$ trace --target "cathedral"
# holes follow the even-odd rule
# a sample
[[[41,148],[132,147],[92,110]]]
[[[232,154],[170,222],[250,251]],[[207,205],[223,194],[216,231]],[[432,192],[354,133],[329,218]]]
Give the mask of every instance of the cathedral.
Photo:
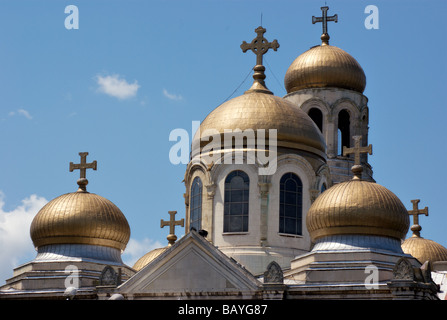
[[[190,158],[184,177],[185,218],[176,220],[176,211],[169,211],[169,220],[162,216],[160,226],[169,228],[166,246],[148,252],[130,267],[120,259],[130,238],[130,228],[124,213],[111,201],[88,191],[87,169],[96,170],[97,162],[88,160],[88,152],[80,152],[80,163],[70,163],[70,171],[79,170],[78,191],[54,198],[38,212],[31,225],[30,235],[37,252],[35,259],[15,268],[13,276],[0,286],[0,299],[147,300],[205,300],[209,299],[274,300],[370,299],[377,300],[444,300],[447,288],[447,248],[421,236],[419,217],[428,216],[428,208],[419,209],[419,199],[413,200],[410,211],[391,190],[375,182],[368,158],[374,151],[368,139],[369,119],[368,99],[363,93],[366,86],[366,75],[357,60],[342,49],[330,44],[328,22],[337,22],[338,15],[329,16],[327,6],[321,8],[321,17],[312,17],[312,23],[321,23],[323,31],[318,44],[292,59],[284,78],[285,97],[277,97],[268,89],[262,55],[279,49],[279,42],[267,40],[262,26],[255,29],[256,36],[250,43],[242,41],[242,53],[254,53],[253,83],[244,93],[223,103],[205,116],[193,138]],[[185,234],[177,237],[175,227],[184,227]],[[405,240],[408,230],[414,235]]]

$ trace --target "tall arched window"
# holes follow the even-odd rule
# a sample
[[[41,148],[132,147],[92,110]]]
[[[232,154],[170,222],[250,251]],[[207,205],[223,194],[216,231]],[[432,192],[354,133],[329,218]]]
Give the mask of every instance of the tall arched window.
[[[311,108],[308,113],[308,114],[320,130],[320,132],[323,132],[323,115],[320,109],[316,108]]]
[[[249,177],[245,172],[238,170],[230,172],[225,180],[224,210],[224,232],[247,232],[248,230],[249,195]]]
[[[193,228],[198,231],[201,229],[202,211],[202,183],[200,177],[195,177],[191,185],[190,198],[190,228]]]
[[[347,110],[341,110],[338,115],[338,132],[339,136],[338,137],[339,144],[338,148],[339,150],[339,154],[342,155],[343,153],[343,146],[350,147],[350,138],[351,140],[350,131],[350,116]]]
[[[302,183],[299,177],[293,173],[290,172],[283,175],[280,181],[280,203],[279,226],[279,232],[282,233],[298,235],[302,235]]]

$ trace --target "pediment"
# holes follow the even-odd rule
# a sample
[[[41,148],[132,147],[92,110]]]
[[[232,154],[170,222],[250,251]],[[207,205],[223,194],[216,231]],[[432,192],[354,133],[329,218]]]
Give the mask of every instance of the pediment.
[[[235,261],[224,254],[196,232],[191,231],[162,254],[119,287],[118,292],[126,294],[163,293],[188,292],[214,292],[237,291],[255,291],[259,289],[261,284],[253,275]]]

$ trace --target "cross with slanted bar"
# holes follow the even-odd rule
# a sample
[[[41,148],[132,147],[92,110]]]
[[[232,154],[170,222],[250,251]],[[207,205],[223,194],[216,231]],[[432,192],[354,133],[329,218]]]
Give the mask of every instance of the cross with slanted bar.
[[[276,39],[272,42],[268,42],[263,35],[266,31],[266,29],[260,26],[254,31],[257,33],[257,37],[253,39],[249,45],[245,40],[240,46],[244,53],[248,50],[252,50],[252,52],[256,54],[257,59],[256,60],[256,65],[262,65],[263,56],[271,47],[275,52],[279,48],[279,44]]]
[[[85,180],[86,176],[86,169],[90,169],[97,170],[97,162],[96,160],[91,163],[86,163],[86,158],[88,154],[88,152],[80,152],[79,154],[81,158],[81,160],[80,164],[75,164],[72,162],[70,162],[69,171],[72,172],[75,170],[79,169],[80,171],[80,178]]]
[[[334,21],[336,24],[338,21],[338,15],[336,14],[332,16],[327,16],[327,12],[329,8],[330,7],[325,6],[323,7],[321,7],[322,13],[322,17],[318,17],[312,16],[312,24],[322,22],[323,30],[323,34],[328,34],[327,31],[327,22],[330,21]]]
[[[175,219],[175,215],[178,211],[167,211],[170,215],[170,220],[165,222],[162,218],[161,221],[160,228],[167,226],[171,227],[170,228],[170,233],[167,238],[169,243],[169,245],[173,245],[177,239],[177,237],[175,234],[175,226],[179,226],[184,227],[184,221],[183,217],[181,220],[176,221]]]
[[[410,200],[413,204],[413,210],[408,210],[408,214],[413,216],[413,225],[410,230],[412,230],[414,235],[419,237],[420,236],[420,232],[422,228],[419,224],[419,218],[418,220],[419,215],[423,214],[428,217],[428,207],[423,208],[425,209],[420,209],[418,208],[418,204],[420,201],[420,199]]]

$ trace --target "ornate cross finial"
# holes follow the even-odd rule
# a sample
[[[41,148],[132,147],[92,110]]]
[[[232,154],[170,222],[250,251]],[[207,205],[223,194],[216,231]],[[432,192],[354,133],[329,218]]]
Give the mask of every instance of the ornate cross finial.
[[[250,44],[245,41],[240,46],[244,53],[250,49],[256,56],[256,65],[254,68],[255,73],[254,73],[253,77],[255,81],[252,87],[249,91],[252,90],[260,91],[266,93],[271,93],[266,87],[264,82],[265,76],[264,72],[265,68],[263,65],[263,55],[266,54],[269,49],[273,49],[275,52],[279,48],[279,44],[276,39],[272,42],[268,42],[263,36],[266,31],[266,29],[260,26],[254,30],[257,34],[257,37],[253,39]]]
[[[167,226],[171,227],[170,228],[170,233],[167,237],[167,239],[169,243],[169,245],[173,245],[177,239],[177,237],[175,234],[175,226],[179,226],[184,227],[184,219],[178,220],[180,221],[175,221],[175,215],[178,211],[167,211],[170,215],[170,220],[168,221],[161,220],[160,228]]]
[[[352,170],[355,176],[355,178],[360,179],[362,174],[363,168],[361,165],[360,156],[360,154],[365,153],[372,155],[372,146],[371,144],[366,147],[361,147],[360,144],[362,137],[360,136],[353,136],[354,141],[355,143],[353,148],[348,148],[345,146],[343,146],[343,156],[346,156],[350,154],[354,154],[354,165],[352,168]]]
[[[86,163],[86,158],[88,154],[88,152],[80,152],[79,154],[81,158],[81,160],[80,164],[75,164],[72,162],[70,162],[69,169],[70,172],[72,172],[79,169],[80,171],[80,178],[77,182],[79,186],[79,190],[77,191],[86,191],[86,185],[88,184],[88,180],[86,178],[86,169],[90,169],[97,170],[97,162],[96,160],[91,163]]]
[[[419,224],[419,215],[423,214],[428,217],[428,206],[423,209],[418,209],[418,204],[420,201],[420,199],[416,199],[411,201],[413,204],[413,210],[409,210],[408,213],[413,216],[413,226],[412,224],[411,229],[413,232],[413,237],[420,237],[420,232],[422,228]]]
[[[318,17],[312,16],[312,24],[322,22],[322,26],[323,32],[321,37],[322,43],[322,45],[327,45],[329,44],[329,40],[330,38],[327,31],[327,22],[330,21],[334,21],[336,24],[338,21],[338,15],[336,14],[332,16],[327,16],[327,12],[330,8],[326,6],[323,7],[321,7],[322,13],[322,17]]]

